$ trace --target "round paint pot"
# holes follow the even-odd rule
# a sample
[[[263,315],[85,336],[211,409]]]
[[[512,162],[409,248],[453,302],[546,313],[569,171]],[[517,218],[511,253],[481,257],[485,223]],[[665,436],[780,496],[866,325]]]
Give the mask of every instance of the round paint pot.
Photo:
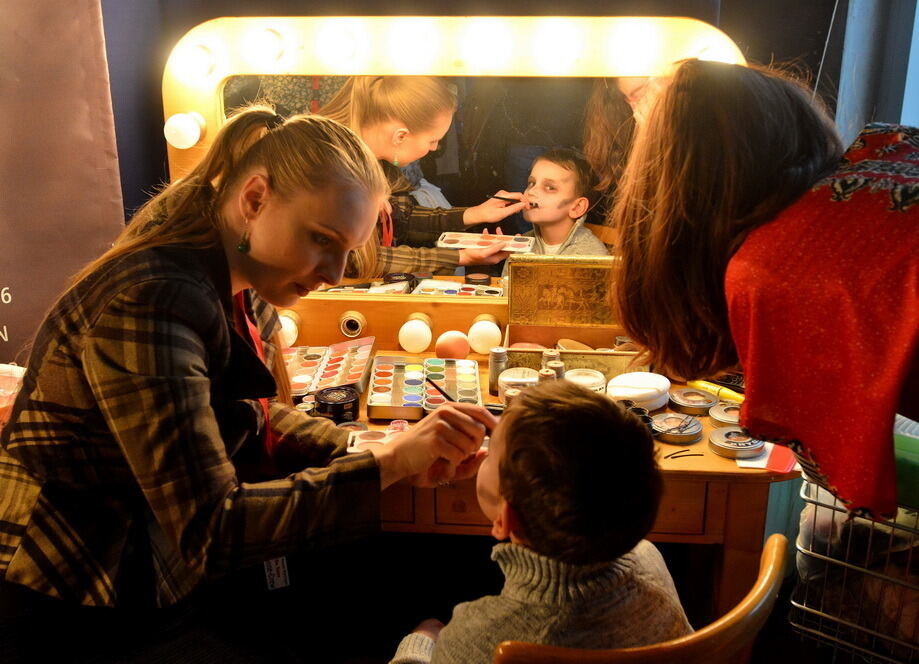
[[[605,393],[607,381],[605,377],[600,371],[584,368],[578,368],[565,371],[564,375],[564,379],[578,384],[594,392]]]
[[[308,415],[312,415],[316,404],[312,401],[303,401],[295,405],[295,409]]]
[[[662,442],[681,444],[694,443],[701,439],[702,425],[698,419],[690,415],[669,413],[660,413],[652,417],[652,427],[655,437]]]
[[[634,406],[642,407],[652,411],[662,408],[667,404],[669,390],[671,386],[669,379],[662,375],[650,372],[627,372],[613,377],[607,384],[607,394],[614,400],[619,402],[628,401]]]
[[[744,429],[738,426],[729,426],[712,430],[709,439],[709,448],[715,453],[721,456],[734,459],[741,459],[759,456],[765,448],[765,442],[748,435]]]
[[[733,402],[721,402],[711,407],[709,411],[709,416],[716,422],[728,426],[735,426],[739,424],[740,410],[740,405]]]
[[[501,372],[498,378],[498,389],[499,397],[503,403],[506,390],[510,388],[517,388],[522,389],[534,385],[538,382],[538,373],[535,369],[524,367],[512,367]]]
[[[337,423],[349,421],[355,421],[359,419],[359,393],[353,387],[347,386],[331,387],[319,391],[315,397],[317,415],[331,419]]]
[[[491,278],[490,275],[482,273],[473,273],[471,274],[467,274],[464,279],[465,283],[471,285],[480,285],[489,286],[491,282]]]
[[[698,415],[707,415],[710,409],[718,403],[718,398],[714,395],[708,392],[693,388],[679,388],[671,391],[669,395],[671,408],[677,412]]]

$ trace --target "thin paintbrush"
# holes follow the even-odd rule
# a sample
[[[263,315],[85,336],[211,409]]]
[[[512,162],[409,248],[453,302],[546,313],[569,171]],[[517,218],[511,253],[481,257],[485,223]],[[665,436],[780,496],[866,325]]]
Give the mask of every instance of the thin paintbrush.
[[[451,396],[441,387],[428,376],[424,379],[439,392],[447,401],[452,402],[456,402],[456,400]]]

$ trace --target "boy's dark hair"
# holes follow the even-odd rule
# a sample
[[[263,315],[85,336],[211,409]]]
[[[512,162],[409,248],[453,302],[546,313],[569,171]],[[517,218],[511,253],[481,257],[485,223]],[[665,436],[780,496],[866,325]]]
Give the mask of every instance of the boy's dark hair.
[[[656,463],[653,439],[643,423],[604,395],[565,380],[540,383],[523,391],[503,416],[510,419],[505,437],[505,452],[499,468],[499,486],[501,494],[519,516],[521,532],[517,533],[529,547],[541,554],[573,564],[584,564],[612,560],[630,551],[650,531],[656,517],[662,489],[662,477]]]
[[[586,197],[593,203],[592,197],[595,193],[594,186],[594,174],[584,156],[574,150],[567,148],[553,148],[541,154],[534,160],[534,164],[538,161],[548,161],[572,172],[575,177],[575,193],[577,197]]]

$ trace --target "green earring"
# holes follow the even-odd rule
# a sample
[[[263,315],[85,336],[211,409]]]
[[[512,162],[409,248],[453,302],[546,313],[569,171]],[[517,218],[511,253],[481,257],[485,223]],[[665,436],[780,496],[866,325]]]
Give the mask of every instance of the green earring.
[[[392,162],[395,167],[399,167],[400,164],[397,151],[394,152],[394,157]]]
[[[250,251],[251,246],[249,241],[249,237],[248,228],[243,233],[236,247],[236,248],[239,253],[246,254]]]

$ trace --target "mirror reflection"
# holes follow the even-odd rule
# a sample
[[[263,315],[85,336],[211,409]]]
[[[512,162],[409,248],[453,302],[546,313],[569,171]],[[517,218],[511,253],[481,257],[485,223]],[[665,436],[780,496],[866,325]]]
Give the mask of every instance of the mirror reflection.
[[[259,75],[230,77],[224,89],[223,100],[226,112],[255,101],[268,101],[285,117],[300,113],[321,113],[351,126],[359,133],[384,166],[394,190],[388,218],[382,219],[376,244],[350,270],[352,276],[378,277],[390,272],[453,273],[457,267],[473,266],[486,274],[500,275],[508,250],[546,254],[600,255],[607,254],[612,235],[604,225],[609,203],[642,102],[649,88],[648,79],[493,77],[372,77]],[[492,237],[494,233],[535,236],[523,244]],[[462,236],[463,232],[480,234],[477,238]]]

